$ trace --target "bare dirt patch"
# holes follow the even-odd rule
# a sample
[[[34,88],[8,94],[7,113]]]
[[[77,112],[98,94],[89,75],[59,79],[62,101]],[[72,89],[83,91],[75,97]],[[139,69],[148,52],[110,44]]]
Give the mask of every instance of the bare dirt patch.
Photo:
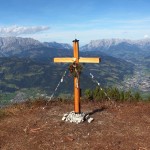
[[[43,110],[44,104],[39,105],[29,106],[24,104],[11,107],[4,110],[9,114],[0,119],[0,149],[3,150],[64,150],[62,149],[71,150],[136,150],[150,150],[150,103],[138,102],[140,103],[123,103],[109,104],[97,102],[83,102],[81,110],[86,113],[88,112],[94,120],[92,123],[84,122],[80,124],[65,122],[61,120],[64,113],[69,112],[73,110],[73,102],[52,102]]]

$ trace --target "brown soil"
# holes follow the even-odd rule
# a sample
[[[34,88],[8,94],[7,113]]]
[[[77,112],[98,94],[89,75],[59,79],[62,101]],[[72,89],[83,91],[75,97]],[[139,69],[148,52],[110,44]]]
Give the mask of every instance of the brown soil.
[[[64,150],[62,149],[71,150],[150,150],[150,103],[138,102],[140,103],[113,103],[85,102],[82,103],[82,112],[88,112],[94,120],[91,124],[86,121],[80,124],[65,122],[61,120],[64,113],[69,112],[73,110],[73,102],[52,102],[44,109],[43,104],[30,105],[26,104],[18,105],[11,107],[7,108],[4,110],[8,115],[0,119],[0,149],[3,150]]]

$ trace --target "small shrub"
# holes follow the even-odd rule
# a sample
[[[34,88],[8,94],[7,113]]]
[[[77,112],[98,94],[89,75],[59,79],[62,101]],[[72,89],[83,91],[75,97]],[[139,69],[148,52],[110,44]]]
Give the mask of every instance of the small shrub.
[[[93,99],[93,94],[92,90],[88,89],[86,89],[84,93],[86,99],[91,100]]]
[[[136,92],[134,95],[134,99],[135,101],[139,101],[142,100],[142,99],[139,92]]]
[[[97,101],[102,101],[108,99],[109,96],[109,98],[112,100],[123,102],[127,101],[130,102],[134,101],[138,101],[142,100],[142,98],[139,92],[133,93],[132,94],[131,90],[127,91],[122,91],[115,87],[110,87],[112,88],[108,87],[110,88],[101,89],[101,87],[96,87],[96,88],[92,90],[90,89],[86,89],[84,93],[86,98],[89,100],[93,99]],[[150,96],[149,99],[150,101]],[[108,95],[108,97],[106,96]]]

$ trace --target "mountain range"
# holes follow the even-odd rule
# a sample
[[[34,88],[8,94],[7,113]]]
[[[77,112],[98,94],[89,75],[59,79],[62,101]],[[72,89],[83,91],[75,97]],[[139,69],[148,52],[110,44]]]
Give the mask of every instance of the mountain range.
[[[150,56],[150,39],[137,40],[119,39],[104,39],[100,40],[94,40],[82,47],[81,46],[81,50],[86,51],[98,51],[103,52],[111,56],[113,56],[117,58],[119,58],[130,61],[135,62],[142,62],[145,57]],[[141,59],[142,57],[142,61]]]
[[[110,56],[112,56],[126,60],[136,62],[134,61],[141,62],[141,58],[143,59],[142,60],[148,57],[150,57],[150,39],[135,40],[121,39],[102,39],[100,40],[93,40],[89,43],[81,47],[80,46],[80,51],[99,51],[104,53]],[[11,37],[0,37],[0,56],[2,57],[7,56],[7,57],[11,56],[24,57],[35,57],[35,58],[41,55],[41,57],[45,57],[49,52],[46,52],[52,49],[57,49],[55,50],[59,52],[52,52],[55,53],[61,53],[61,50],[65,49],[66,50],[71,50],[72,46],[71,45],[66,43],[48,42],[40,42],[31,38]],[[50,57],[49,54],[48,57]]]
[[[31,38],[11,37],[0,37],[0,86],[1,92],[14,92],[21,89],[36,88],[42,89],[48,91],[51,93],[54,89],[60,77],[63,73],[67,66],[66,64],[59,65],[53,63],[53,57],[72,57],[73,53],[73,49],[71,45],[66,43],[48,42],[40,42]],[[89,73],[92,72],[103,87],[108,86],[118,85],[124,87],[125,82],[123,82],[125,79],[134,75],[136,69],[135,69],[138,64],[142,64],[148,75],[150,72],[149,68],[150,62],[150,39],[141,40],[137,40],[115,39],[104,39],[100,40],[91,41],[90,43],[80,47],[80,56],[85,57],[101,57],[102,62],[98,64],[89,64],[83,65],[84,70],[81,76],[83,89],[90,88],[94,85],[90,79]],[[67,92],[71,90],[72,84],[71,78],[67,78],[70,80],[65,82],[65,87],[60,90]]]
[[[130,45],[135,46],[143,50],[145,50],[150,49],[150,39],[135,40],[123,39],[102,39],[100,40],[92,40],[89,44],[85,44],[87,45],[83,46],[82,50],[83,49],[87,48],[85,49],[87,50],[94,49],[100,47],[102,51],[103,50],[109,50],[111,47],[116,46],[122,44],[126,44]]]
[[[69,44],[53,42],[43,42],[43,43],[31,38],[12,37],[0,37],[0,56],[2,57],[6,56],[7,57],[15,56],[22,57],[26,57],[26,54],[29,57],[35,57],[31,55],[35,55],[41,55],[43,52],[45,55],[45,51],[47,51],[47,49],[55,48],[58,49],[68,49],[72,48]],[[34,51],[34,54],[33,53]]]

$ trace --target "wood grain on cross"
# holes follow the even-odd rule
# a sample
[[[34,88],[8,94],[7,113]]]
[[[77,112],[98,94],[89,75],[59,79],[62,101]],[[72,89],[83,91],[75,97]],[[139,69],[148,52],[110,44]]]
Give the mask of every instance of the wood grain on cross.
[[[100,62],[100,58],[99,57],[93,58],[88,58],[80,57],[79,59],[79,40],[75,39],[73,42],[73,52],[74,56],[72,57],[55,58],[54,57],[54,62],[57,63],[71,63],[75,62],[76,64],[81,63],[98,63]],[[74,77],[74,109],[75,113],[80,113],[80,90],[79,77]],[[78,87],[77,85],[78,83]]]

